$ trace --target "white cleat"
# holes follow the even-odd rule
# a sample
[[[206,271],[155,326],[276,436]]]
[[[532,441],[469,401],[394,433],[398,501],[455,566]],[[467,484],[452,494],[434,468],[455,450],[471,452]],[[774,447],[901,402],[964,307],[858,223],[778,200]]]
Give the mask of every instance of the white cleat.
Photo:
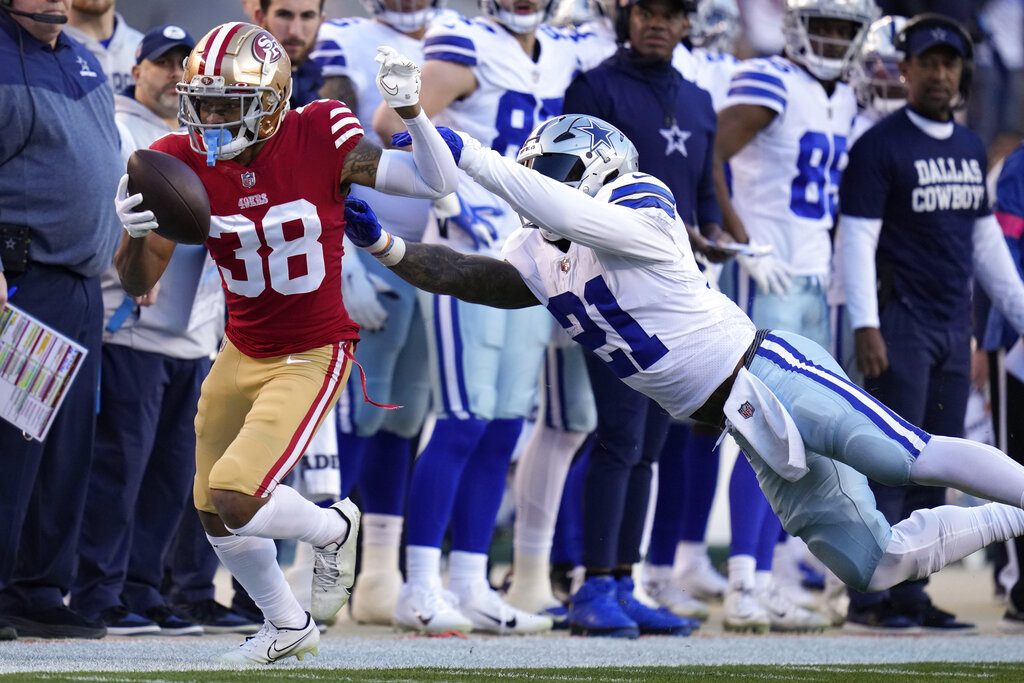
[[[771,631],[795,633],[820,632],[832,625],[831,620],[820,614],[804,608],[791,601],[785,592],[781,591],[777,586],[771,585],[768,589],[760,592],[758,598],[769,618]]]
[[[728,580],[723,576],[712,566],[710,558],[706,553],[698,556],[696,560],[679,572],[674,573],[675,583],[693,597],[702,601],[718,600],[722,599],[728,589]]]
[[[357,539],[360,519],[360,510],[347,498],[330,506],[349,522],[349,529],[345,538],[339,542],[333,542],[323,546],[313,546],[313,573],[311,589],[311,616],[318,621],[329,621],[334,619],[338,611],[348,602],[355,577],[356,554],[358,543]]]
[[[361,571],[356,580],[350,605],[352,618],[358,623],[388,625],[392,623],[402,583],[402,575],[398,569],[372,571]]]
[[[458,600],[454,595],[439,586],[424,586],[417,584],[403,583],[400,589],[393,616],[393,623],[398,627],[423,633],[437,633],[454,632],[467,633],[473,631],[473,623],[457,609]]]
[[[218,657],[217,662],[239,666],[266,665],[288,657],[294,656],[301,661],[307,653],[317,654],[320,641],[320,633],[311,616],[307,613],[307,622],[302,628],[279,628],[267,621],[257,633],[249,637],[238,647]]]
[[[531,613],[511,606],[502,600],[498,592],[487,586],[482,586],[463,593],[456,593],[459,601],[459,611],[471,621],[474,631],[504,635],[519,635],[540,633],[550,631],[553,627],[553,620],[549,617]]]
[[[724,630],[728,632],[738,632],[767,633],[771,625],[768,614],[755,594],[752,588],[731,588],[725,592],[724,603]]]
[[[709,617],[709,610],[706,604],[690,595],[670,581],[645,581],[643,587],[646,593],[658,606],[666,608],[678,616],[686,617],[703,621]]]

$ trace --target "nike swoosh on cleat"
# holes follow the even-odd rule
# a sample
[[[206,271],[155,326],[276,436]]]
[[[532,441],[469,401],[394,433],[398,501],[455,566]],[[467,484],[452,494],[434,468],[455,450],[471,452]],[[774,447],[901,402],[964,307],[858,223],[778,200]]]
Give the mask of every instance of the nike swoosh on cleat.
[[[432,615],[425,617],[422,614],[416,613],[416,617],[422,624],[426,626],[431,622],[435,615]]]
[[[284,654],[290,649],[303,642],[310,634],[306,634],[303,638],[287,647],[283,650],[276,648],[277,640],[273,641],[269,647],[268,646],[267,655],[269,660],[274,661],[288,655]]]
[[[513,629],[516,627],[517,622],[517,618],[513,617],[511,620],[505,621],[499,617],[496,617],[492,615],[480,612],[482,615],[500,625],[503,625],[508,628]]]

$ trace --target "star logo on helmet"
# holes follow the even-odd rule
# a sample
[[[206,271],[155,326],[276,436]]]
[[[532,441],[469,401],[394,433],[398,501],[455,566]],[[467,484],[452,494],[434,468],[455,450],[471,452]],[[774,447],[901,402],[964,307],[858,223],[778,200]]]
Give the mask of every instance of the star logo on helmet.
[[[610,137],[615,131],[603,127],[591,120],[585,125],[576,129],[586,133],[591,136],[590,151],[597,151],[601,145],[606,145],[611,152],[614,148]]]

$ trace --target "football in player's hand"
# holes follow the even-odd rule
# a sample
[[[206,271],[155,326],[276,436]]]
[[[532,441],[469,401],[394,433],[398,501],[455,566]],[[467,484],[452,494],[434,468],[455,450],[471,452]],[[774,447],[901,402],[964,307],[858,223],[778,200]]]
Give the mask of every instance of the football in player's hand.
[[[208,238],[210,226],[210,204],[205,188],[197,175],[186,163],[171,155],[151,149],[139,149],[132,154],[127,165],[129,194],[141,193],[144,201],[134,210],[139,211],[151,210],[160,226],[154,231],[164,238],[183,244],[202,244]]]

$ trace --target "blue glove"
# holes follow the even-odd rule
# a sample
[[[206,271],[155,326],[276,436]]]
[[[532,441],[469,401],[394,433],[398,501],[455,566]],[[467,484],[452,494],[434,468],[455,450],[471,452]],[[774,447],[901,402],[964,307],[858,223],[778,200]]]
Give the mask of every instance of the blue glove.
[[[345,200],[344,218],[346,222],[345,233],[357,247],[369,247],[377,243],[381,237],[382,229],[373,211],[365,201],[349,196]]]
[[[436,129],[450,150],[457,165],[460,161],[464,144],[462,138],[450,128],[443,126],[438,126]],[[412,139],[409,131],[404,131],[399,133],[393,134],[391,143],[393,147],[404,147],[412,144]]]
[[[453,225],[466,233],[473,241],[474,249],[478,251],[483,247],[489,248],[493,246],[498,238],[497,230],[489,219],[503,215],[503,211],[492,206],[473,206],[469,204],[461,197],[456,194],[459,204],[459,214],[444,216],[445,226]]]

